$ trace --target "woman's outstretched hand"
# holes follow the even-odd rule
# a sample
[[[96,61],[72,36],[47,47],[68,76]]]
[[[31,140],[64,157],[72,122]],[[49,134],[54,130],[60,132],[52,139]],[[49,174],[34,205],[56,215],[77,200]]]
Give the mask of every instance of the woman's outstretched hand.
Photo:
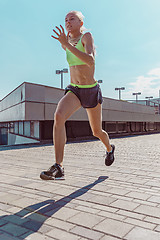
[[[58,36],[56,37],[52,35],[50,36],[57,40],[64,46],[66,46],[68,44],[68,40],[69,32],[67,36],[66,35],[64,31],[64,27],[63,29],[62,25],[60,25],[60,28],[56,26],[56,28],[58,31],[58,32],[53,29],[53,32]]]

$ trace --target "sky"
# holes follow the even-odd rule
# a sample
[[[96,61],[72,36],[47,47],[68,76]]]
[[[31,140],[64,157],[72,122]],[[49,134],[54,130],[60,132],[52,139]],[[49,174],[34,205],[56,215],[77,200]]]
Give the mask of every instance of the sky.
[[[160,16],[159,12],[160,6],[160,0],[100,0],[96,1],[90,0],[12,0],[0,0],[0,99],[2,99],[14,89],[24,82],[28,82],[60,88],[60,75],[55,74],[55,70],[61,70],[68,67],[65,52],[61,47],[60,43],[51,37],[53,28],[62,24],[64,27],[64,20],[67,13],[72,10],[81,11],[85,17],[84,21],[84,25],[88,31],[92,33],[96,49],[96,61],[95,80],[104,80],[101,85],[103,96],[111,98],[118,99],[118,91],[114,91],[116,87],[126,87],[122,94],[122,100],[134,100],[133,92],[142,92],[138,99],[144,99],[151,96],[155,98],[159,97],[160,83]],[[64,73],[64,87],[68,85],[70,80],[70,73]]]

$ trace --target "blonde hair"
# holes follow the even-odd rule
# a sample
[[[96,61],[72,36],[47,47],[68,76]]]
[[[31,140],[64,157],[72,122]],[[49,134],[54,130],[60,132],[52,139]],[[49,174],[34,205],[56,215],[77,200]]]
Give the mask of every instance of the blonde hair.
[[[80,21],[84,23],[84,18],[85,18],[83,14],[81,13],[83,12],[77,11],[71,11],[66,14],[68,15],[70,13],[72,13],[76,15],[79,19]],[[82,33],[87,30],[84,26],[83,24],[80,29]]]

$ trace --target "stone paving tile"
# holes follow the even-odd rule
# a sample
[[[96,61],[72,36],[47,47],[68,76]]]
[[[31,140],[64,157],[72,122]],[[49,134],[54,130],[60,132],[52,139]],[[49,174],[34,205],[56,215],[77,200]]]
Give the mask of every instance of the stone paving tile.
[[[144,193],[133,191],[125,195],[127,196],[138,199],[147,200],[150,196],[151,198],[151,195]]]
[[[118,201],[114,201],[111,205],[110,203],[110,206],[115,207],[121,209],[132,211],[133,210],[139,206],[139,204],[129,201],[120,200],[116,200]]]
[[[160,238],[160,233],[156,232],[146,229],[138,227],[135,227],[133,230],[128,233],[125,237],[125,239],[130,240],[147,240],[145,239],[152,240],[159,240]]]
[[[146,222],[143,220],[139,220],[131,218],[126,218],[124,221],[124,222],[129,223],[133,225],[142,227],[148,229],[153,230],[156,226],[156,224]]]
[[[109,205],[113,202],[115,202],[116,198],[103,196],[99,195],[100,196],[95,196],[89,199],[89,201],[94,203],[98,203],[102,205]]]
[[[3,212],[8,211],[6,210],[10,208],[10,206],[3,203],[0,203],[0,210],[5,211]]]
[[[159,181],[157,180],[150,180],[152,181],[148,181],[146,184],[146,185],[154,187],[159,187]]]
[[[153,230],[160,232],[160,225],[159,225]]]
[[[28,220],[24,218],[23,220],[21,217],[14,215],[7,215],[3,217],[2,220],[4,220],[4,221],[19,225],[24,223]]]
[[[43,234],[43,235],[52,230],[52,226],[48,226],[48,225],[44,223],[45,224],[42,224],[38,231],[38,232]],[[54,226],[55,226],[55,225],[54,224]]]
[[[139,203],[137,204],[141,205],[139,204],[144,205],[155,207],[158,207],[157,203],[149,202],[150,201],[145,201],[137,199],[133,199],[134,204],[135,203]]]
[[[117,200],[122,200],[132,202],[134,201],[134,199],[129,197],[118,195],[118,196],[114,194],[111,196]]]
[[[27,232],[28,232],[28,229],[25,228],[14,224],[12,223],[8,223],[3,226],[1,226],[1,231],[7,232],[8,233],[16,237],[18,237]]]
[[[92,240],[97,240],[101,239],[104,235],[104,234],[97,232],[93,230],[78,226],[74,227],[70,232],[71,232],[79,236],[85,237]]]
[[[48,184],[44,182],[44,183],[40,185],[39,182],[34,182],[27,184],[26,187],[30,188],[30,192],[32,188],[33,189],[36,190],[34,189],[41,190],[39,189],[46,187],[44,186],[48,187]]]
[[[114,213],[112,213],[104,211],[100,211],[97,215],[109,218],[117,220],[123,220],[127,217],[125,216],[124,216]]]
[[[26,236],[24,235],[23,239],[25,237],[25,238],[25,240],[53,240],[53,238],[43,235],[39,233],[32,233],[30,236],[24,237]]]
[[[2,218],[4,217],[0,218],[0,227],[8,223],[7,222],[5,219]]]
[[[94,210],[92,211],[96,213],[96,212],[105,211],[112,213],[117,211],[117,209],[115,208],[113,208],[109,206],[98,204],[99,203],[87,202],[83,201],[75,200],[77,206],[82,207],[88,208],[88,210],[86,212],[90,211],[90,209]],[[75,209],[77,208],[78,209],[76,206]]]
[[[24,186],[30,183],[32,183],[32,181],[30,180],[19,180],[15,182],[14,181],[14,185],[19,186]]]
[[[78,199],[86,201],[96,197],[95,194],[93,194],[89,192],[87,192],[87,193],[82,195],[76,198]]]
[[[24,198],[21,198],[17,200],[11,202],[13,206],[15,206],[23,208],[28,207],[26,206],[31,205],[37,203],[38,203],[38,201],[34,199],[25,197],[26,198],[22,197]]]
[[[114,194],[119,195],[123,195],[121,196],[127,195],[128,192],[129,194],[129,190],[128,190],[121,188],[115,187],[113,187],[109,189],[108,192]]]
[[[132,228],[133,230],[133,225],[130,225],[130,224],[115,220],[111,219],[105,219],[105,220],[96,225],[93,229],[98,230],[107,234],[108,234],[118,237],[123,238]]]
[[[52,211],[50,211],[46,214],[49,216],[53,216],[55,218],[66,221],[67,220],[73,216],[77,215],[77,214],[80,212],[76,210],[63,207],[64,208],[59,208]]]
[[[38,213],[34,212],[32,213],[28,216],[28,219],[32,220],[35,221],[33,220],[40,222],[40,223],[45,221],[47,218],[47,216],[44,216]]]
[[[53,226],[57,228],[61,228],[60,229],[68,231],[75,227],[75,225],[71,223],[65,222],[62,220],[61,220],[54,218],[51,218],[47,219],[45,223],[50,226]]]
[[[0,210],[0,217],[4,215],[8,214],[8,210],[7,208],[7,212],[2,210]]]
[[[6,203],[10,203],[10,202],[18,199],[21,197],[18,195],[14,195],[16,194],[7,193],[9,194],[6,194],[0,197],[1,201],[1,202]]]
[[[58,229],[53,227],[53,228],[49,233],[48,231],[47,236],[49,236],[59,240],[79,240],[80,238],[80,237],[74,234]]]
[[[82,206],[76,206],[74,209],[81,211],[90,213],[95,214],[101,213],[99,212],[101,211],[90,207]]]
[[[145,221],[153,223],[158,224],[160,225],[160,218],[150,217],[148,216],[144,218],[144,222]]]
[[[24,227],[28,229],[34,231],[32,232],[37,232],[41,227],[42,226],[42,222],[32,220],[28,220],[28,221],[21,225]]]
[[[74,224],[80,225],[83,226],[90,228],[91,228],[103,220],[104,220],[104,217],[98,216],[94,214],[86,213],[82,212],[74,216],[67,220],[70,222]]]
[[[138,219],[141,220],[145,218],[145,215],[141,214],[139,214],[125,210],[120,210],[122,209],[118,210],[116,213],[124,216],[125,217],[130,217],[134,219]]]
[[[149,206],[145,205],[141,205],[134,210],[134,211],[138,213],[142,213],[142,214],[151,216],[159,218],[160,214],[160,208],[156,207]]]
[[[20,239],[20,238],[12,236],[6,233],[4,233],[0,235],[0,240],[16,240]]]
[[[147,200],[153,202],[160,204],[160,196],[152,196]],[[160,185],[159,184],[159,186],[160,186]]]

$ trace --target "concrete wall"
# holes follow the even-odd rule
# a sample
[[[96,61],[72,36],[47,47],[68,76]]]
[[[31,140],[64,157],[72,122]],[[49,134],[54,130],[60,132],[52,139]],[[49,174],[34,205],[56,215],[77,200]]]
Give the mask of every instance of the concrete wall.
[[[14,90],[4,98],[1,100],[0,105],[0,122],[15,121],[18,119],[25,120],[25,84],[22,84]]]
[[[25,92],[26,109],[25,120],[53,120],[53,116],[56,109],[57,104],[64,94],[64,90],[54,88],[50,87],[32,84],[26,83],[25,86],[26,91]],[[103,110],[103,121],[131,121],[135,122],[136,121],[141,122],[145,121],[150,122],[160,122],[160,116],[155,115],[154,108],[134,103],[130,103],[126,101],[121,101],[108,98],[104,97],[103,106],[102,104]],[[82,108],[79,110],[68,119],[74,121],[84,121],[88,120],[86,111]]]
[[[22,84],[15,89],[5,97],[1,100],[0,105],[0,112],[7,109],[17,105],[20,103],[22,103],[25,99],[25,83]]]
[[[45,120],[53,120],[53,117],[57,104],[64,94],[64,90],[52,87],[29,83],[25,82],[18,87],[3,99],[0,103],[0,122],[2,122],[32,120],[44,121]],[[117,121],[144,122],[160,122],[160,115],[156,115],[153,108],[148,106],[116,100],[108,98],[104,98],[103,107],[103,121],[109,121],[113,122]],[[81,109],[74,114],[69,120],[76,121],[84,121],[88,120],[87,115],[85,110],[81,108]]]
[[[24,119],[25,121],[25,106],[26,108],[25,102],[20,102],[22,103],[19,103],[15,105],[9,107],[0,111],[0,122],[16,121],[18,120],[18,119],[23,121]]]
[[[53,119],[53,112],[55,111],[57,104],[63,95],[65,91],[57,88],[55,88],[41,85],[23,82],[25,83],[22,84],[5,97],[0,103],[0,122],[18,121],[31,120],[44,120],[48,118]]]
[[[126,101],[122,101],[110,99],[108,98],[104,98],[103,107],[103,121],[122,121],[141,122],[150,122],[155,121],[160,122],[160,116],[155,114],[154,108],[134,103],[130,103]]]

